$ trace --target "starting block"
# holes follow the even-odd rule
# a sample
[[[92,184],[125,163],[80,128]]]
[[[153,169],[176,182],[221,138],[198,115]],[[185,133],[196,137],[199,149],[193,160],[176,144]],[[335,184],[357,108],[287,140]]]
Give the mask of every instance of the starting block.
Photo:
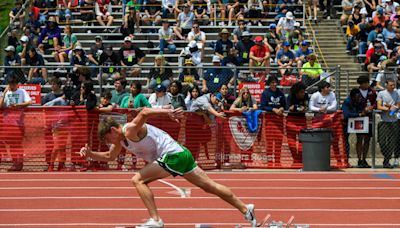
[[[272,220],[272,218],[270,214],[264,217],[264,218],[261,222],[257,224],[257,227],[268,228],[309,228],[309,225],[299,225],[294,224],[295,217],[293,216],[291,216],[287,222],[277,221]],[[251,227],[238,225],[234,227],[237,228],[249,228]]]

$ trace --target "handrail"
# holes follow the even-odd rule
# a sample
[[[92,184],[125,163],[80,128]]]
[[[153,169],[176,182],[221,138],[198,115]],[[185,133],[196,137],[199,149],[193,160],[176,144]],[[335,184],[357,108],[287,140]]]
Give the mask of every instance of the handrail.
[[[24,4],[15,16],[15,17],[11,22],[4,30],[1,34],[0,36],[0,40],[2,40],[4,35],[7,33],[10,27],[10,25],[14,23],[16,19],[17,18],[18,18],[21,13],[22,12],[24,11],[27,4],[31,2],[30,1],[26,1]]]
[[[310,28],[313,35],[313,39],[321,55],[321,57],[326,68],[327,67],[328,69],[328,66],[326,60],[324,56],[321,48],[320,47],[318,40],[316,39],[315,30],[314,30],[310,21],[311,20],[307,20],[308,23]],[[306,31],[308,31],[307,26],[306,27]],[[304,13],[307,14],[307,12]]]

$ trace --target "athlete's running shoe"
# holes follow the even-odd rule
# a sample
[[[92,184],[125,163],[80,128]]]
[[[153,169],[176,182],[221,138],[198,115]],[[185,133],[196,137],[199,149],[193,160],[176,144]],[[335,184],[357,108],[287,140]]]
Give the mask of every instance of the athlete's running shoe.
[[[164,226],[164,224],[162,220],[161,219],[157,221],[152,218],[151,218],[144,223],[144,224],[137,226],[135,227],[138,228],[151,228],[149,227],[156,228],[163,228]]]
[[[245,214],[245,219],[249,222],[250,222],[252,227],[257,227],[257,223],[254,208],[255,210],[255,208],[254,204],[247,204],[246,206],[247,210]]]

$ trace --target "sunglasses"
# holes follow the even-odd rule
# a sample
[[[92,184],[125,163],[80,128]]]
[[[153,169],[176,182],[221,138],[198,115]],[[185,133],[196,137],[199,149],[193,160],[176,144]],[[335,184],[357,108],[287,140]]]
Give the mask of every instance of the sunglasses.
[[[199,28],[199,26],[193,26],[193,28]]]

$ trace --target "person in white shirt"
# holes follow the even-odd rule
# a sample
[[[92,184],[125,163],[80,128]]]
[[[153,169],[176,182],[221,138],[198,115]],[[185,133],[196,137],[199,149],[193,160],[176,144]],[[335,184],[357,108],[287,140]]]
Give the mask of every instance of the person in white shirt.
[[[164,85],[160,84],[155,88],[155,93],[152,93],[149,98],[148,100],[152,107],[154,108],[171,109],[171,107],[172,109],[170,96],[166,93],[166,88]]]
[[[31,105],[32,101],[28,93],[23,89],[18,88],[18,77],[12,73],[8,80],[8,85],[3,92],[2,96],[0,96],[0,108],[9,108],[4,110],[3,115],[3,129],[0,134],[0,141],[10,146],[10,153],[12,157],[13,161],[13,166],[7,170],[9,171],[21,171],[23,167],[23,150],[22,143],[24,135],[24,131],[23,129],[24,125],[23,120],[23,110],[20,109]]]
[[[318,87],[319,91],[313,94],[310,99],[309,106],[309,110],[313,111],[314,112],[326,113],[331,112],[335,112],[337,109],[337,101],[335,95],[330,89],[330,85],[329,83],[325,81],[321,81]]]

